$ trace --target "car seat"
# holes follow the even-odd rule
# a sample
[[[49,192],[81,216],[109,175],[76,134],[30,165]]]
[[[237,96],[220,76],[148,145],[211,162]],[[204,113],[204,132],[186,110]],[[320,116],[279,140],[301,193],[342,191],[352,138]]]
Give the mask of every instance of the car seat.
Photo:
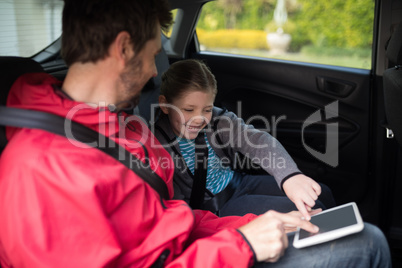
[[[402,73],[402,22],[396,28],[391,37],[386,50],[386,54],[390,62],[395,66],[384,71],[383,76],[384,99],[386,118],[387,118],[388,128],[391,129],[399,145],[402,146]]]
[[[168,57],[165,51],[162,46],[162,49],[155,58],[155,62],[158,73],[156,77],[150,79],[147,83],[142,90],[140,98],[138,105],[134,109],[134,114],[141,116],[144,121],[148,123],[150,122],[154,122],[156,118],[151,118],[154,114],[155,111],[158,106],[158,100],[160,92],[162,74],[168,69],[170,65]]]
[[[26,73],[35,72],[45,72],[41,65],[37,62],[30,58],[1,56],[0,59],[0,105],[6,105],[7,97],[10,89],[16,79],[20,76]],[[0,125],[0,154],[7,143],[7,140],[5,134],[5,127]]]

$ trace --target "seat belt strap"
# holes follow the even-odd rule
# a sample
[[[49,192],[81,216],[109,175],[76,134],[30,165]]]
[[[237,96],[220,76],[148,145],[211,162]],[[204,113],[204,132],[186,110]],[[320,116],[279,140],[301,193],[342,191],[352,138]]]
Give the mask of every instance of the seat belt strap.
[[[205,141],[205,135],[204,131],[200,131],[197,136],[195,140],[195,153],[194,172],[194,176],[193,185],[190,198],[190,206],[194,209],[201,209],[204,201],[204,196],[206,188],[206,184],[208,163],[208,148]]]
[[[0,125],[24,128],[40,129],[81,142],[93,148],[96,148],[111,156],[130,169],[156,190],[162,198],[167,200],[169,199],[168,190],[166,185],[162,178],[151,169],[148,165],[144,165],[144,163],[120,145],[116,143],[111,139],[81,124],[57,115],[45,112],[8,107],[0,105]],[[100,146],[100,141],[104,141],[105,146]],[[66,130],[71,131],[70,133],[66,133]],[[145,151],[146,147],[142,146]]]

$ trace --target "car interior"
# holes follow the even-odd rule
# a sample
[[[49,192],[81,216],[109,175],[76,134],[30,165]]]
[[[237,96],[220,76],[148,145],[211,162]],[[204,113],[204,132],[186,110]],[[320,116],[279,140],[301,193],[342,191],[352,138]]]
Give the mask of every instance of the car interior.
[[[196,29],[203,7],[210,0],[170,0],[171,8],[177,12],[170,36],[162,33],[162,50],[156,58],[158,76],[151,79],[144,88],[138,105],[132,113],[142,117],[145,122],[152,123],[154,110],[158,100],[162,73],[175,61],[190,58],[200,59],[207,63],[217,79],[218,89],[215,105],[232,111],[259,129],[266,129],[266,122],[260,118],[271,118],[274,129],[269,129],[285,147],[305,174],[330,187],[338,205],[356,201],[364,221],[378,225],[389,240],[394,267],[402,266],[402,214],[399,207],[402,203],[402,153],[402,0],[375,0],[371,69],[362,69],[287,60],[272,59],[205,51],[201,49]],[[0,55],[0,105],[5,106],[8,92],[12,84],[20,75],[30,72],[46,72],[63,81],[68,69],[60,55],[60,37],[57,40],[31,57]],[[337,158],[335,162],[323,161],[326,156],[332,153],[327,147],[329,137],[337,137]],[[0,125],[0,152],[6,146],[5,127]],[[306,125],[306,119],[316,113],[318,120]],[[310,152],[323,156],[319,160]],[[336,136],[330,130],[337,129]]]

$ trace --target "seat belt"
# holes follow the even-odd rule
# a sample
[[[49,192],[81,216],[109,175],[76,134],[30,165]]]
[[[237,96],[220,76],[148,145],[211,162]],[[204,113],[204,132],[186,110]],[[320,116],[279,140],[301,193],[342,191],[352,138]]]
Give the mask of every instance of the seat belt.
[[[154,189],[163,199],[168,200],[169,198],[167,186],[161,177],[151,169],[149,165],[144,165],[144,163],[120,145],[116,143],[111,139],[81,124],[57,115],[45,112],[8,107],[0,105],[0,125],[23,128],[40,129],[68,138],[72,138],[93,148],[96,148],[114,158],[138,175]],[[71,131],[72,137],[66,134],[65,129],[66,125]],[[99,147],[99,140],[105,141],[105,147]],[[142,146],[146,154],[147,154],[146,148]]]
[[[197,136],[195,140],[195,153],[194,172],[194,176],[193,185],[190,198],[190,206],[194,209],[201,209],[204,200],[204,196],[206,188],[206,184],[208,163],[208,148],[205,141],[205,135],[204,131],[200,131]]]
[[[201,209],[210,211],[213,213],[218,215],[220,210],[223,206],[233,195],[236,189],[231,183],[222,191],[214,196],[208,200],[204,200],[206,189],[206,178],[207,174],[205,173],[205,187],[203,181],[201,181],[195,177],[195,174],[197,166],[195,164],[194,175],[187,167],[187,171],[193,179],[193,184],[189,202],[190,206],[194,209],[194,207],[190,204],[195,203],[199,203],[201,198],[203,203],[199,205]],[[166,132],[160,126],[155,125],[155,127],[164,137],[168,144],[171,144],[175,139],[171,140]],[[176,155],[183,161],[184,165],[187,165],[181,153],[177,150],[175,146],[171,145],[170,147]],[[219,135],[216,135],[219,144],[223,145],[223,143],[220,139]],[[222,115],[226,110],[224,110],[218,115]],[[196,186],[197,183],[201,184],[200,186]],[[226,151],[224,155],[228,155]],[[193,198],[193,202],[191,202],[191,198]],[[216,133],[216,126],[214,130]],[[206,156],[209,154],[206,152]],[[204,180],[202,177],[201,180]],[[194,182],[197,180],[198,182]],[[197,187],[197,189],[193,188]]]

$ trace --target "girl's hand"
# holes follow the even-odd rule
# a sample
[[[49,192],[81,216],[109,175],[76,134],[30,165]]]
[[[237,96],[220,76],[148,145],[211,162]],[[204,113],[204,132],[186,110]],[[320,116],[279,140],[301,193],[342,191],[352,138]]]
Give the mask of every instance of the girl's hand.
[[[314,205],[318,197],[321,193],[321,188],[319,184],[312,179],[302,174],[297,175],[293,176],[285,181],[283,185],[283,189],[287,195],[296,206],[301,213],[305,219],[309,221],[311,218],[309,212]]]

